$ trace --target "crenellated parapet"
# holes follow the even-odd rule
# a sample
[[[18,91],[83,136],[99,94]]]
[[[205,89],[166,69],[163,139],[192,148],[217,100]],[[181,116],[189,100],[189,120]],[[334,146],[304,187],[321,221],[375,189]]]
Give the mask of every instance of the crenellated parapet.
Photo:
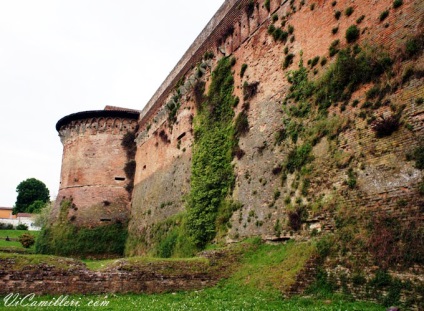
[[[68,139],[86,135],[95,135],[100,133],[104,133],[114,135],[122,135],[130,131],[134,131],[136,130],[139,113],[138,111],[128,110],[98,110],[96,111],[88,111],[75,113],[64,117],[57,122],[56,127],[62,142],[65,143]]]

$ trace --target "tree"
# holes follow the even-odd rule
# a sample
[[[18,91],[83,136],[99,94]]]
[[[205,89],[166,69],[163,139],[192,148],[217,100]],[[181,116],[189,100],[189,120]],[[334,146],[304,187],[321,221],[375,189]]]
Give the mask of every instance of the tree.
[[[17,199],[15,205],[13,209],[13,215],[21,212],[38,212],[41,207],[44,206],[42,203],[47,203],[50,199],[49,195],[49,191],[44,183],[34,178],[30,178],[23,181],[17,186],[16,191],[18,194]],[[40,200],[41,202],[35,202]]]

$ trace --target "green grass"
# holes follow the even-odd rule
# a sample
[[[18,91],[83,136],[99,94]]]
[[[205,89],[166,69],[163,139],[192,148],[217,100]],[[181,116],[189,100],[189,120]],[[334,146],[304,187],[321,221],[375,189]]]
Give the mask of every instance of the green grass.
[[[228,279],[228,284],[235,287],[240,286],[245,286],[254,289],[258,289],[266,291],[283,290],[287,289],[294,283],[296,275],[303,267],[306,262],[313,254],[315,247],[313,243],[298,243],[292,242],[282,245],[271,245],[260,243],[260,240],[253,240],[253,248],[247,252],[242,261],[241,265],[233,275]]]
[[[36,231],[18,230],[0,230],[0,239],[3,239],[7,237],[5,236],[9,236],[9,238],[17,238],[23,234],[28,233],[37,237],[40,231]]]
[[[82,259],[84,260],[80,260],[85,263],[88,269],[97,271],[98,270],[102,270],[108,267],[113,264],[116,260],[116,259],[97,260]]]
[[[56,267],[60,269],[66,269],[76,264],[80,264],[80,261],[75,259],[48,255],[30,254],[24,254],[26,255],[18,254],[12,254],[0,253],[0,260],[8,258],[9,259],[13,259],[14,263],[12,268],[15,270],[19,270],[23,268],[28,268],[28,266],[33,266],[41,264],[45,264]]]
[[[38,237],[39,231],[16,230],[0,230],[0,252],[4,249],[11,250],[16,249],[19,251],[26,250],[21,244],[19,241],[5,241],[6,237],[8,237],[11,239],[17,239],[22,235],[26,233]],[[28,249],[30,250],[34,250],[34,246]]]
[[[165,294],[149,295],[144,294],[136,295],[118,295],[108,294],[96,296],[80,296],[74,295],[66,297],[68,301],[74,300],[79,302],[80,307],[75,308],[67,307],[31,307],[26,309],[29,310],[117,310],[147,310],[145,311],[182,310],[271,310],[322,311],[356,310],[383,311],[385,308],[372,303],[360,302],[352,302],[344,300],[338,297],[324,300],[311,298],[300,298],[282,299],[280,294],[276,293],[269,293],[243,287],[235,287],[223,283],[211,288],[198,291],[170,293]],[[23,307],[6,307],[2,298],[0,305],[0,310],[23,310]],[[36,296],[33,301],[52,301],[54,297],[48,296]],[[88,307],[90,301],[101,303],[108,303],[108,306],[96,307]]]
[[[339,295],[329,295],[322,299],[315,297],[296,297],[288,299],[283,298],[281,291],[288,288],[295,281],[295,276],[304,265],[307,260],[315,253],[315,242],[291,242],[273,245],[263,243],[258,239],[249,239],[243,243],[233,246],[235,251],[244,249],[244,254],[239,264],[234,267],[233,274],[227,279],[222,280],[216,286],[197,291],[181,292],[148,295],[142,294],[117,295],[111,294],[95,295],[73,295],[67,296],[67,301],[75,300],[81,305],[77,308],[65,307],[32,307],[27,310],[93,310],[88,305],[90,301],[101,303],[105,301],[108,305],[96,308],[103,310],[228,310],[315,310],[319,311],[358,310],[381,311],[385,308],[373,303],[348,301]],[[37,255],[24,256],[12,255],[15,260],[17,268],[30,264],[35,265],[43,262],[51,265],[67,267],[80,261],[53,256]],[[174,259],[135,257],[122,259],[130,265],[144,264],[151,262],[173,262],[178,265],[180,260],[185,263],[192,262],[194,266],[208,260],[204,258]],[[116,260],[84,260],[85,264],[91,269],[97,270],[115,265]],[[24,310],[23,306],[11,307],[5,306],[3,297],[0,297],[0,310]],[[34,301],[53,301],[60,296],[35,296]]]
[[[161,263],[175,263],[181,267],[184,265],[188,267],[191,262],[193,270],[197,264],[203,265],[208,265],[208,260],[202,257],[182,258],[166,258],[144,257],[130,257],[128,258],[115,259],[95,260],[88,260],[90,259],[80,260],[86,265],[88,269],[96,271],[108,269],[111,269],[115,266],[127,266],[132,269],[138,267],[136,266],[142,267],[148,265]],[[177,270],[172,272],[178,272]]]

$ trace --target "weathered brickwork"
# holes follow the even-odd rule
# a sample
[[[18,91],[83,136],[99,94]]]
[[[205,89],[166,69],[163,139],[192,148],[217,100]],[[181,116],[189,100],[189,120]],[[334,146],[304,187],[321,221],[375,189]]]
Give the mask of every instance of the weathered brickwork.
[[[206,62],[200,58],[207,51],[212,51],[216,58],[209,62],[203,78],[208,88],[210,68],[223,55],[233,55],[237,60],[234,67],[235,95],[242,97],[243,82],[259,82],[258,94],[249,101],[249,133],[240,139],[240,146],[245,153],[243,159],[233,161],[237,178],[233,198],[243,204],[243,209],[234,213],[228,239],[233,240],[258,234],[266,239],[275,239],[275,222],[287,223],[288,215],[284,199],[289,195],[299,196],[301,191],[289,189],[296,176],[289,176],[286,185],[282,187],[280,176],[272,173],[285,160],[290,149],[285,146],[279,147],[274,145],[275,135],[283,126],[282,104],[290,86],[286,77],[288,70],[296,69],[301,53],[304,64],[316,56],[326,57],[329,64],[332,60],[328,53],[328,48],[334,40],[340,40],[340,48],[346,47],[345,32],[350,25],[357,24],[362,31],[358,42],[361,46],[377,47],[394,54],[404,46],[406,39],[422,31],[421,18],[424,6],[418,1],[405,1],[400,9],[390,11],[389,17],[383,22],[379,21],[380,13],[392,6],[392,1],[365,2],[359,1],[337,1],[336,6],[324,1],[315,1],[304,6],[288,1],[270,1],[270,13],[265,9],[262,3],[255,4],[253,12],[249,17],[246,12],[247,1],[227,1],[191,47],[141,113],[138,143],[137,166],[134,197],[132,204],[133,215],[130,232],[145,232],[146,224],[152,224],[183,210],[183,201],[176,205],[171,205],[164,211],[153,212],[164,201],[178,202],[189,189],[189,173],[192,135],[185,136],[187,143],[184,153],[176,148],[178,144],[176,138],[183,132],[188,134],[192,132],[191,124],[183,120],[189,114],[195,114],[192,96],[190,92],[181,98],[182,106],[171,134],[165,106],[175,91],[177,83],[184,76],[187,82],[196,72],[196,65]],[[356,170],[358,187],[351,191],[346,191],[347,168],[337,164],[330,168],[329,164],[335,161],[335,156],[329,151],[332,143],[325,138],[314,148],[316,177],[309,192],[311,196],[309,203],[313,203],[320,195],[324,196],[324,205],[334,204],[334,197],[352,207],[371,211],[382,206],[395,209],[397,201],[405,197],[411,203],[403,210],[410,210],[413,216],[422,202],[417,197],[416,185],[422,179],[422,172],[414,168],[413,162],[406,160],[406,154],[416,146],[423,133],[423,105],[416,105],[415,99],[423,96],[423,81],[414,79],[390,96],[389,100],[396,106],[406,105],[404,112],[404,122],[412,125],[412,131],[402,128],[390,137],[382,139],[377,138],[367,122],[358,117],[361,107],[349,107],[341,113],[339,107],[331,107],[328,114],[339,116],[352,124],[352,128],[341,133],[337,139],[341,146],[337,152],[347,159],[354,158],[354,166],[367,168]],[[323,211],[310,216],[303,228],[308,230],[295,233],[288,226],[283,226],[281,236],[289,238],[316,230],[334,231],[334,220],[325,207]],[[286,25],[294,26],[293,39],[284,44],[276,42],[266,31],[274,14],[278,16],[277,27],[285,15]],[[353,94],[352,98],[362,103],[370,86],[367,85]],[[281,68],[286,55],[285,48],[294,55],[293,65],[286,69]],[[158,134],[162,130],[166,131],[169,142],[164,144]],[[248,64],[247,70],[243,78],[239,76],[242,64]],[[343,13],[351,5],[354,13],[348,17]],[[381,107],[375,114],[387,114],[387,107]],[[334,18],[335,11],[341,11],[342,15],[339,19]],[[317,78],[324,69],[317,65]],[[241,104],[235,109],[236,115],[243,109]],[[277,190],[282,194],[274,201],[274,196]],[[335,27],[339,27],[337,33],[331,33]],[[162,200],[161,193],[168,199]],[[313,2],[314,10],[309,9]],[[232,33],[226,34],[231,27]]]
[[[226,274],[222,271],[218,273],[206,260],[201,260],[189,262],[167,261],[159,261],[135,265],[121,260],[115,267],[102,271],[95,271],[87,269],[85,265],[80,262],[67,262],[68,267],[62,268],[47,264],[31,265],[25,266],[21,269],[15,269],[15,259],[2,259],[0,271],[0,295],[6,295],[11,293],[44,295],[121,293],[157,293],[200,289],[214,285]]]
[[[75,224],[82,226],[95,226],[100,224],[127,220],[129,215],[129,194],[125,188],[129,182],[124,171],[124,167],[128,160],[125,149],[121,146],[123,136],[128,132],[136,130],[138,113],[121,111],[106,110],[95,112],[83,112],[68,116],[60,120],[57,126],[63,147],[63,153],[60,186],[55,207],[53,213],[55,218],[59,209],[60,203],[64,198],[72,198],[73,206],[68,216]]]
[[[402,60],[407,40],[423,33],[424,4],[418,0],[404,0],[401,7],[394,9],[392,0],[374,1],[313,1],[308,2],[271,0],[269,12],[259,0],[248,11],[249,0],[227,0],[215,15],[141,112],[139,118],[105,117],[75,118],[59,128],[64,150],[59,198],[72,196],[76,209],[71,210],[69,216],[82,225],[100,224],[101,219],[127,219],[131,204],[128,255],[142,255],[148,253],[155,237],[154,227],[185,211],[185,197],[189,194],[196,109],[194,89],[197,82],[204,81],[206,91],[211,83],[211,72],[220,58],[232,55],[236,61],[233,67],[234,95],[240,97],[240,103],[234,108],[236,117],[244,108],[248,116],[249,131],[240,137],[238,142],[244,156],[234,158],[233,165],[236,179],[231,199],[240,203],[241,208],[233,213],[225,240],[231,242],[258,235],[266,240],[307,239],[320,233],[337,231],[337,216],[354,212],[368,221],[389,216],[405,226],[413,222],[422,228],[424,199],[417,186],[423,179],[423,173],[408,156],[420,143],[424,135],[424,105],[418,101],[424,97],[424,60],[421,53],[419,57]],[[338,49],[356,48],[346,42],[346,29],[355,24],[360,30],[357,44],[367,51],[377,51],[375,55],[391,55],[395,66],[377,83],[396,82],[393,77],[398,77],[397,86],[384,96],[384,103],[372,108],[371,115],[363,115],[368,92],[377,81],[360,85],[346,103],[331,103],[326,121],[337,120],[341,129],[337,134],[320,137],[312,149],[313,161],[308,174],[310,186],[303,190],[301,173],[288,173],[283,180],[280,170],[296,144],[287,138],[282,144],[276,143],[276,133],[288,130],[282,119],[288,118],[286,97],[291,92],[287,73],[299,68],[301,60],[309,72],[309,78],[314,81],[321,79],[338,57],[329,54],[329,47],[339,39]],[[123,167],[128,160],[120,143],[124,134],[137,128],[136,168],[131,203],[125,189],[126,183]],[[401,111],[400,127],[387,137],[377,137],[372,125],[376,119]],[[315,262],[310,260],[291,292],[298,293],[311,283],[316,272]],[[299,228],[295,229],[290,225],[290,214],[296,204],[307,206],[309,213]],[[121,274],[97,275],[101,280],[97,285],[105,291],[116,291],[109,282],[122,284]],[[271,25],[280,26],[284,19],[282,28],[290,33],[284,43],[274,39],[267,29]],[[243,84],[257,83],[257,94],[244,99]],[[193,288],[205,281],[199,276],[193,278]],[[125,275],[131,283],[141,277],[137,274]],[[84,272],[88,279],[95,278],[96,272]],[[180,281],[163,281],[171,288]],[[383,21],[380,14],[386,10],[390,13]],[[305,127],[316,121],[306,117]],[[362,289],[350,290],[360,297]],[[349,186],[348,181],[353,175],[355,185]],[[311,62],[317,56],[320,62],[312,66]],[[243,64],[247,65],[244,75],[240,75]],[[292,62],[287,62],[287,55],[293,54]],[[213,52],[213,57],[204,57],[206,52]],[[351,15],[345,13],[348,6],[353,11]],[[137,285],[136,292],[148,285]],[[173,112],[171,103],[179,106]]]

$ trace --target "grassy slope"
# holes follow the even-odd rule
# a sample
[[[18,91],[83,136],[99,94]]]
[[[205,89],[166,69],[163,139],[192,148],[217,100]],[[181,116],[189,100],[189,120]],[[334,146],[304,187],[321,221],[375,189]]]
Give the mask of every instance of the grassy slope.
[[[251,240],[244,244],[235,247],[242,247],[247,250],[239,265],[235,268],[231,277],[220,282],[217,286],[198,291],[148,295],[142,294],[136,295],[72,296],[68,298],[80,301],[82,306],[87,305],[90,300],[95,300],[100,302],[105,300],[109,301],[109,305],[100,310],[236,310],[374,310],[384,310],[384,308],[375,304],[360,302],[350,302],[336,295],[325,300],[314,297],[302,298],[283,299],[280,290],[288,287],[293,281],[296,274],[311,255],[316,247],[311,243],[298,243],[292,242],[282,245],[269,245],[260,243],[256,240]],[[85,261],[91,269],[98,269],[113,265],[114,260],[104,260],[100,261]],[[47,260],[54,260],[53,256],[32,255],[27,258],[32,262]],[[53,308],[29,308],[33,310],[72,310],[69,308],[51,307]],[[22,310],[21,307],[13,308],[5,307],[3,300],[0,300],[0,310]],[[36,302],[47,299],[51,301],[54,297],[35,297]],[[130,263],[137,264],[139,258],[125,259]],[[141,262],[163,259],[149,259],[143,258]],[[81,308],[77,310],[92,310],[92,307]],[[199,259],[188,259],[194,261]]]

